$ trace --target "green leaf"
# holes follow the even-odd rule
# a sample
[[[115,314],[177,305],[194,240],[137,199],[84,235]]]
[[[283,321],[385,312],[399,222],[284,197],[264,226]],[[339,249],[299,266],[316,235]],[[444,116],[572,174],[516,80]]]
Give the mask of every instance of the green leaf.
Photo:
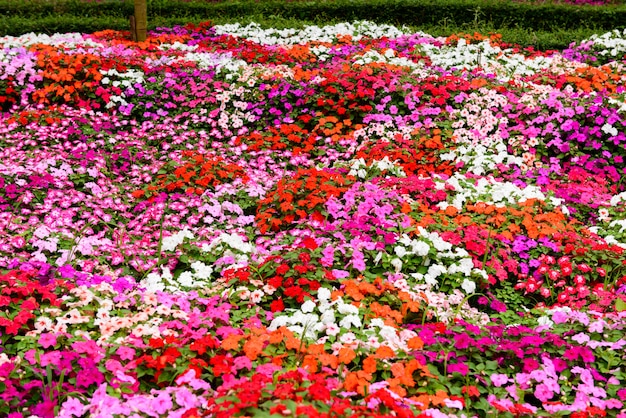
[[[619,297],[616,301],[615,307],[618,312],[621,312],[626,311],[626,301],[620,298]]]

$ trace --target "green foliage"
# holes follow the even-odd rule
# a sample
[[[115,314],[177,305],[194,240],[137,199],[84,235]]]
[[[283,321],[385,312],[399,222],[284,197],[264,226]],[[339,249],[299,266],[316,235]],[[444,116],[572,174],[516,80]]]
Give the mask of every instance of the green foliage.
[[[363,20],[407,26],[438,35],[448,35],[457,32],[500,32],[506,42],[535,46],[540,49],[554,49],[566,47],[570,42],[583,39],[591,35],[626,26],[626,5],[621,1],[617,4],[602,6],[578,6],[545,2],[517,2],[493,0],[355,0],[287,1],[271,0],[267,1],[249,0],[230,1],[200,0],[149,0],[148,5],[149,30],[159,26],[167,26],[211,20],[215,23],[249,22],[254,21],[268,27],[297,27],[309,24],[325,24],[346,21]],[[133,0],[0,0],[0,35],[18,35],[29,32],[91,32],[104,29],[129,30],[129,16],[133,14]]]

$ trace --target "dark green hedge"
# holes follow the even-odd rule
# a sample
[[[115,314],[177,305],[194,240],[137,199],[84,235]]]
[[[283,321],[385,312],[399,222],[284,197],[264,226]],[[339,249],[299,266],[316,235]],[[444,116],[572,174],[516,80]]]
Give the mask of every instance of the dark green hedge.
[[[277,16],[285,19],[350,21],[363,20],[417,27],[428,26],[474,27],[482,24],[495,28],[521,28],[543,32],[583,29],[603,31],[626,27],[626,5],[602,6],[578,6],[551,4],[533,4],[520,2],[488,0],[320,0],[315,1],[255,0],[215,1],[193,0],[148,0],[149,28],[159,24],[180,23],[216,19],[226,19],[237,20],[252,16],[270,17]],[[93,31],[106,28],[115,29],[128,29],[128,17],[133,13],[133,0],[0,0],[0,35],[16,35],[33,31],[44,32]]]

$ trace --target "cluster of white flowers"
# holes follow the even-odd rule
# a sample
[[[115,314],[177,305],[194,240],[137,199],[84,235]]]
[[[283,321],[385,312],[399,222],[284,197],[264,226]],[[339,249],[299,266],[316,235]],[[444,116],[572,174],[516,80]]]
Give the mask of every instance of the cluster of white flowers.
[[[225,73],[227,78],[231,78],[243,68],[247,67],[248,64],[245,61],[233,58],[231,52],[221,53],[195,52],[189,52],[174,61],[188,61],[197,63],[199,68],[204,69],[211,67],[214,67],[217,73]]]
[[[144,74],[141,70],[129,69],[124,72],[119,72],[115,69],[110,69],[108,70],[99,70],[103,77],[100,82],[104,85],[110,84],[115,87],[120,87],[123,91],[118,95],[111,95],[109,104],[107,102],[107,108],[111,108],[117,105],[128,105],[128,102],[124,99],[126,98],[125,89],[133,89],[138,84],[144,84]]]
[[[359,65],[363,65],[375,62],[376,63],[384,63],[392,65],[406,67],[414,69],[422,68],[423,64],[416,63],[406,58],[395,56],[395,50],[388,48],[381,54],[380,52],[373,50],[368,51],[361,55],[355,58],[354,63]]]
[[[289,45],[304,44],[312,41],[332,43],[336,41],[338,36],[352,36],[356,41],[363,37],[376,38],[386,37],[391,38],[396,38],[409,32],[401,30],[391,25],[379,24],[367,21],[359,21],[352,23],[342,23],[321,27],[313,25],[298,29],[263,29],[258,23],[251,23],[244,27],[240,23],[213,26],[217,34],[227,34],[244,38],[265,45]]]
[[[212,240],[210,244],[205,244],[201,247],[203,252],[207,252],[212,251],[217,248],[225,248],[225,246],[240,253],[249,254],[253,252],[255,248],[253,244],[244,241],[241,235],[234,233],[231,234],[227,233],[221,233],[216,239]],[[237,255],[232,253],[227,255]]]
[[[422,48],[429,56],[433,65],[448,69],[472,69],[480,67],[487,72],[495,74],[501,79],[506,80],[516,76],[532,75],[540,70],[552,67],[552,58],[540,56],[529,59],[523,55],[514,52],[510,49],[503,49],[497,46],[492,46],[488,39],[475,44],[468,44],[464,39],[460,39],[457,44],[442,47],[431,44],[423,44]]]
[[[440,155],[440,158],[445,161],[452,161],[456,163],[462,163],[466,166],[466,170],[477,175],[483,175],[488,172],[493,171],[499,164],[516,165],[520,166],[524,164],[523,158],[508,153],[506,142],[501,137],[498,130],[492,136],[493,141],[488,147],[481,143],[473,145],[461,143],[454,149]]]
[[[298,334],[307,338],[317,340],[322,332],[329,336],[336,336],[340,333],[341,329],[349,330],[353,327],[360,328],[362,323],[358,308],[353,305],[344,302],[341,297],[331,302],[331,293],[329,289],[321,287],[318,291],[317,297],[318,301],[317,303],[311,300],[305,301],[299,309],[287,309],[284,314],[280,314],[275,317],[268,328],[270,330],[275,330],[283,326]],[[341,314],[343,317],[337,325],[337,314]]]
[[[438,288],[441,280],[445,280],[445,276],[452,276],[460,274],[463,280],[460,284],[461,288],[468,294],[474,293],[477,283],[471,278],[487,278],[487,273],[482,269],[475,268],[471,257],[465,249],[457,247],[446,241],[437,232],[430,232],[419,226],[418,231],[420,235],[416,238],[412,238],[406,234],[401,235],[395,245],[389,261],[396,273],[402,273],[412,278],[411,282],[426,284],[429,289]],[[380,251],[374,261],[378,263],[384,254]]]
[[[102,48],[101,44],[92,40],[84,38],[84,34],[78,33],[56,33],[52,35],[42,34],[36,34],[31,32],[17,37],[10,36],[0,37],[0,45],[6,48],[21,47],[26,47],[38,44],[42,44],[54,46],[59,46],[70,50],[78,46],[83,47],[87,46],[91,47]]]
[[[189,52],[197,50],[198,46],[198,45],[183,44],[183,43],[177,41],[171,44],[165,43],[158,45],[158,49],[162,50],[163,51],[168,51],[172,50],[177,51],[185,51]]]
[[[349,165],[350,170],[348,175],[357,177],[361,179],[364,179],[371,175],[375,175],[385,171],[395,177],[406,177],[406,174],[401,166],[391,161],[387,155],[381,160],[374,160],[368,165],[363,158],[355,159],[350,162]]]
[[[610,201],[610,205],[614,207],[620,204],[620,203],[625,204],[626,204],[626,192],[624,192],[613,196]]]
[[[619,59],[623,57],[626,53],[626,29],[621,30],[617,29],[600,35],[594,34],[588,39],[581,41],[581,43],[592,42],[595,53],[604,56],[608,56]]]
[[[191,264],[193,271],[185,271],[181,273],[175,278],[168,267],[161,267],[161,273],[155,272],[150,273],[139,283],[144,288],[149,292],[166,291],[174,293],[191,289],[206,288],[212,286],[211,279],[213,272],[213,268],[199,261],[196,261]]]
[[[445,202],[441,202],[437,205],[444,211],[448,206],[453,206],[460,211],[468,201],[473,203],[478,202],[482,202],[500,207],[504,207],[509,205],[522,203],[530,199],[536,199],[547,202],[554,206],[560,206],[563,211],[567,210],[566,206],[561,206],[564,200],[551,196],[546,196],[539,187],[531,185],[521,188],[510,182],[498,181],[491,176],[474,179],[467,178],[464,174],[456,173],[443,182],[437,181],[437,188],[441,190],[453,188],[454,193],[449,192],[449,195],[454,196],[451,201]]]
[[[622,219],[622,216],[612,216],[611,209],[619,205],[626,207],[626,192],[613,196],[610,201],[610,207],[600,207],[598,210],[598,219],[601,223],[592,227],[587,228],[592,232],[597,234],[603,238],[608,244],[615,245],[626,249],[626,219]],[[617,212],[621,215],[623,212]]]
[[[161,249],[164,251],[174,251],[178,245],[182,244],[186,238],[190,239],[194,239],[194,235],[185,227],[184,229],[177,232],[169,236],[163,238],[161,244]]]

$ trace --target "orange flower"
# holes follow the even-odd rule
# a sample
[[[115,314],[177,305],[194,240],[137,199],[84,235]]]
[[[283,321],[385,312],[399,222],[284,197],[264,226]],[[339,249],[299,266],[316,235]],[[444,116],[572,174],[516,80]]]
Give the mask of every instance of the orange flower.
[[[239,341],[245,338],[244,337],[243,335],[235,334],[230,334],[222,341],[221,346],[224,350],[237,350],[239,347]]]
[[[338,361],[341,363],[346,364],[346,365],[350,363],[355,359],[356,355],[356,353],[350,348],[346,347],[342,347],[339,351],[338,357]]]
[[[363,370],[368,373],[374,373],[377,369],[377,362],[376,358],[372,356],[368,356],[363,362]]]
[[[372,375],[362,370],[354,372],[349,372],[346,376],[344,380],[343,385],[346,391],[356,391],[364,397],[370,384],[370,380],[372,379]]]

